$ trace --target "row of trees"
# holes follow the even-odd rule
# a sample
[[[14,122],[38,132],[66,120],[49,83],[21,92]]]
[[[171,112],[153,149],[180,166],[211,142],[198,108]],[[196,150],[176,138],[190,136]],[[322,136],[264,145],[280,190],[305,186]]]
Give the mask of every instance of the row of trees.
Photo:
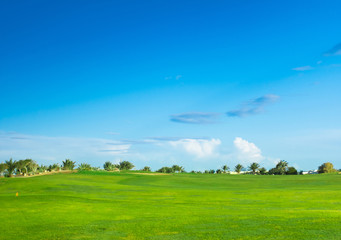
[[[255,162],[251,163],[246,169],[242,164],[237,164],[234,168],[235,173],[239,174],[241,173],[245,174],[272,175],[295,175],[299,174],[296,168],[292,166],[289,166],[288,162],[284,160],[280,160],[275,167],[268,170],[265,168],[260,166],[260,164]],[[208,170],[202,171],[204,172],[198,171],[191,171],[191,173],[219,174],[227,173],[231,173],[230,169],[227,165],[223,165],[220,169],[214,170],[215,169]],[[177,165],[173,165],[172,167],[163,167],[156,172],[167,173],[185,172],[184,168]],[[319,167],[318,173],[330,173],[338,171],[334,168],[332,163],[328,162],[323,164]],[[149,167],[145,167],[143,170],[147,168],[151,171]],[[301,175],[303,171],[301,171],[300,173]]]
[[[246,169],[242,164],[237,164],[234,168],[235,173],[239,174],[243,172],[243,173],[248,174],[256,174],[265,175],[269,174],[274,175],[293,175],[298,174],[297,170],[293,167],[289,167],[287,162],[285,160],[281,160],[276,166],[276,167],[271,169],[268,171],[263,167],[259,167],[261,166],[257,163],[255,162],[251,163]],[[191,173],[195,173],[216,174],[231,173],[230,169],[227,165],[223,165],[220,169],[214,170],[215,169],[208,170],[202,171],[204,172],[198,171],[191,171]],[[165,173],[167,173],[186,172],[182,166],[174,165],[171,167],[163,167],[156,171],[158,172]]]
[[[76,166],[76,162],[72,161],[69,159],[62,161],[62,165],[54,164],[48,166],[42,165],[39,166],[33,159],[29,159],[14,161],[11,159],[0,164],[0,175],[4,175],[10,177],[14,174],[19,175],[23,175],[34,174],[48,171],[73,170]],[[255,162],[251,163],[246,169],[242,164],[237,164],[234,168],[235,173],[239,174],[242,173],[246,174],[273,175],[297,175],[298,171],[294,167],[290,166],[286,160],[282,160],[277,163],[275,167],[268,170]],[[108,161],[103,164],[104,170],[109,171],[130,170],[135,167],[130,161],[121,161],[116,164]],[[164,173],[181,173],[186,172],[183,166],[175,165],[171,167],[162,167],[155,172]],[[215,170],[195,171],[191,171],[191,173],[220,174],[231,173],[230,169],[227,165],[223,165],[220,169]],[[318,173],[331,173],[337,171],[330,162],[327,162],[318,167]],[[89,164],[83,163],[78,166],[78,170],[92,170],[99,171],[100,167],[93,167]],[[150,166],[145,166],[141,171],[151,172]]]
[[[0,175],[11,177],[15,174],[15,175],[22,176],[35,174],[49,171],[72,170],[75,168],[75,163],[77,163],[72,161],[69,159],[64,160],[66,161],[62,161],[62,166],[58,164],[53,164],[48,166],[42,165],[39,166],[34,160],[30,159],[18,160],[19,161],[13,160],[11,157],[11,159],[4,162],[5,163],[0,163]]]
[[[163,167],[156,171],[156,172],[165,173],[180,173],[185,172],[184,167],[178,165],[174,165],[171,167]],[[146,171],[144,169],[148,168],[149,167],[144,167],[146,168],[142,169],[142,170]]]
[[[106,161],[103,166],[104,170],[109,171],[127,170],[130,170],[134,168],[135,167],[131,162],[127,161],[121,161],[117,164],[115,164],[109,161]]]

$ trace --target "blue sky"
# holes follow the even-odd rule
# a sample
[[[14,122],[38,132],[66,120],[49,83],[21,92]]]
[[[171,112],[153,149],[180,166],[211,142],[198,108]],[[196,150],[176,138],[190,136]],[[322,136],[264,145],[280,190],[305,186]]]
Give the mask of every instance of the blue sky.
[[[139,168],[148,165],[155,170],[165,165],[180,164],[187,170],[216,169],[227,163],[232,169],[238,162],[246,166],[255,160],[269,169],[280,159],[285,159],[291,165],[303,170],[316,169],[322,162],[331,161],[337,168],[341,168],[341,111],[341,34],[340,1],[334,1],[194,1],[60,1],[56,2],[36,1],[2,1],[0,9],[1,32],[0,45],[0,88],[0,160],[30,158],[45,164],[60,162],[66,158],[99,166],[106,161],[130,160]]]

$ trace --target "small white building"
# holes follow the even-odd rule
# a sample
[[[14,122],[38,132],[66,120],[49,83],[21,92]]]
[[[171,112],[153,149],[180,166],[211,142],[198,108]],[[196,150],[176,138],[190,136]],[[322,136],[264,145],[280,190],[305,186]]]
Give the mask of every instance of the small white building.
[[[311,174],[318,174],[318,170],[310,170],[308,171],[304,171],[303,170],[302,175]]]

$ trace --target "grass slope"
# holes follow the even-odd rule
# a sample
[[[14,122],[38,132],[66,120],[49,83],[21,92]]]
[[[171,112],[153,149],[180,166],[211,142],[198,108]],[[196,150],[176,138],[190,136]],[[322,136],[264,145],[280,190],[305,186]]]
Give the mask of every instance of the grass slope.
[[[18,178],[0,179],[0,239],[182,239],[341,239],[341,175],[314,175],[294,176],[210,175],[181,174],[167,175],[146,175],[127,173],[82,172],[69,174],[59,174],[23,179]],[[19,191],[19,197],[14,196]]]

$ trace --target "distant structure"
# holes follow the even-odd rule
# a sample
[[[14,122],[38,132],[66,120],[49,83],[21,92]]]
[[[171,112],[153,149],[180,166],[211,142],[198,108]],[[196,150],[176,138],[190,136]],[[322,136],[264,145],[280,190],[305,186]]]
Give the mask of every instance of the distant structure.
[[[240,171],[240,173],[234,171],[230,171],[229,174],[243,174],[250,173],[250,171]]]
[[[318,170],[310,170],[308,171],[304,171],[303,170],[302,175],[311,174],[318,174]]]

